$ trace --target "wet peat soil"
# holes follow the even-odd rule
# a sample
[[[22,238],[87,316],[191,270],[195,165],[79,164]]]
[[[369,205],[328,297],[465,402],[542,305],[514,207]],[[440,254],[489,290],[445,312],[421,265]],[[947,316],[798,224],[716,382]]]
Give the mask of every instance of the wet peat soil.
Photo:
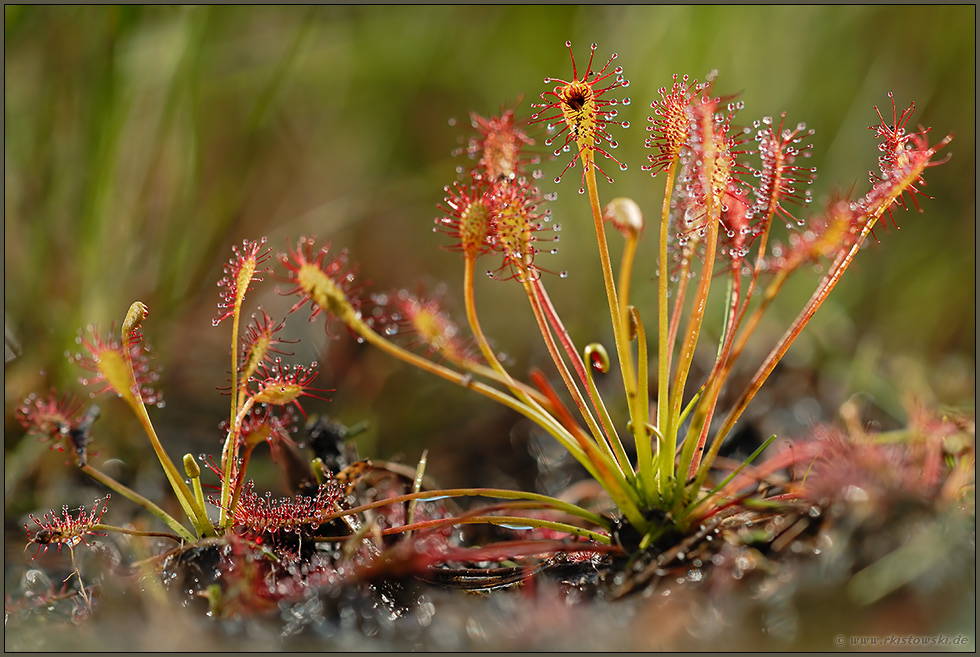
[[[673,536],[630,558],[615,553],[547,551],[522,557],[425,564],[413,555],[369,561],[346,570],[334,565],[358,560],[334,543],[277,546],[296,557],[289,566],[237,539],[175,550],[144,569],[124,563],[115,544],[93,540],[91,548],[73,551],[86,588],[82,596],[67,554],[46,553],[16,569],[11,560],[25,562],[22,551],[7,548],[6,650],[282,650],[454,651],[827,650],[975,650],[975,523],[973,510],[889,485],[894,469],[819,502],[797,500],[759,508],[733,507],[684,536]],[[455,541],[516,541],[520,532],[486,527],[477,533],[453,531]],[[8,536],[7,546],[23,544],[23,537]]]

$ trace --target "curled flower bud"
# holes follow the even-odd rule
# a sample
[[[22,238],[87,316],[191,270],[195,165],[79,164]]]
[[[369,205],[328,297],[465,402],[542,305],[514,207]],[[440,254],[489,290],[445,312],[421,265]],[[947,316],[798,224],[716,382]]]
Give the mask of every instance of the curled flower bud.
[[[605,348],[599,343],[591,343],[585,347],[585,360],[590,364],[593,369],[601,373],[608,373],[611,367],[611,361]]]
[[[185,472],[188,478],[193,479],[199,478],[201,474],[201,469],[193,455],[188,453],[183,456],[183,464]]]
[[[614,199],[608,203],[603,212],[603,219],[610,222],[627,238],[636,238],[642,233],[644,226],[644,221],[642,213],[636,202],[629,198],[620,197]]]
[[[579,79],[570,40],[565,42],[572,59],[573,75],[571,82],[555,78],[545,78],[546,83],[556,82],[560,84],[554,90],[540,94],[545,103],[532,105],[540,110],[532,116],[531,122],[549,121],[549,131],[561,125],[560,129],[544,143],[550,146],[561,135],[565,135],[564,144],[554,151],[556,156],[569,151],[573,141],[579,149],[554,182],[559,182],[566,171],[581,159],[583,166],[583,177],[580,192],[584,192],[585,173],[593,166],[611,182],[611,178],[594,162],[596,152],[617,163],[622,171],[627,168],[601,146],[604,141],[612,150],[619,146],[608,131],[609,125],[618,125],[628,129],[629,122],[613,120],[619,112],[612,107],[618,104],[629,105],[630,99],[601,98],[607,93],[615,89],[629,86],[629,81],[624,78],[622,67],[609,68],[618,55],[613,53],[599,72],[592,71],[592,64],[597,45],[592,43],[589,64],[583,77]],[[606,87],[599,84],[608,80],[611,76],[616,76]],[[549,102],[549,96],[555,99]]]
[[[149,312],[148,307],[140,301],[136,301],[130,307],[123,322],[121,331],[123,344],[134,344],[142,341],[142,335],[139,329],[144,319],[148,316]]]

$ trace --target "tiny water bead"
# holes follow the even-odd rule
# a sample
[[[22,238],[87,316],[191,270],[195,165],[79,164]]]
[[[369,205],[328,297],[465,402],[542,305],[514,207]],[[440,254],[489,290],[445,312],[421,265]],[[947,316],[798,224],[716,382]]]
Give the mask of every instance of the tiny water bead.
[[[508,523],[500,522],[499,525],[500,526],[507,529],[524,531],[533,529],[533,527],[529,525],[524,525],[513,523]]]
[[[53,588],[53,584],[49,577],[42,571],[37,569],[30,569],[24,573],[21,579],[21,588],[22,592],[36,596],[47,596]]]

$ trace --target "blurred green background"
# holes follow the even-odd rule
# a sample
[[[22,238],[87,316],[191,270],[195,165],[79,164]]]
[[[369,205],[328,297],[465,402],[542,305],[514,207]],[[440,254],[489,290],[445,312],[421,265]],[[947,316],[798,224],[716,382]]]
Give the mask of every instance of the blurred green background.
[[[543,77],[570,77],[567,38],[583,68],[591,41],[602,63],[614,50],[631,83],[617,157],[631,166],[611,186],[600,180],[600,197],[631,196],[649,217],[658,214],[664,183],[640,171],[649,105],[675,72],[701,78],[718,68],[717,91],[744,99],[740,123],[781,112],[814,128],[815,206],[836,189],[864,193],[878,153],[869,125],[877,123],[874,105],[890,116],[889,90],[902,108],[915,100],[914,122],[933,127],[931,142],[955,131],[951,161],[928,172],[924,214],[897,211],[899,229],[882,227],[788,357],[787,366],[814,373],[806,398],[832,410],[851,394],[864,390],[886,414],[900,418],[902,395],[912,392],[943,404],[973,407],[975,386],[975,6],[692,7],[586,6],[295,7],[5,6],[5,324],[18,343],[19,356],[5,366],[6,499],[26,495],[17,508],[92,501],[71,492],[62,457],[24,438],[12,412],[27,394],[53,386],[78,391],[77,371],[62,358],[81,326],[118,324],[132,300],[143,300],[152,311],[144,330],[162,367],[166,408],[152,413],[172,454],[219,452],[218,424],[228,400],[214,389],[227,381],[230,322],[213,329],[221,270],[235,244],[265,235],[276,251],[307,233],[349,248],[370,290],[445,290],[446,305],[460,311],[462,262],[431,229],[437,206],[461,161],[450,154],[467,132],[469,110],[486,115],[523,98],[519,113],[548,88]],[[338,389],[329,405],[312,401],[305,408],[372,426],[359,440],[364,455],[413,461],[428,446],[430,471],[450,484],[527,485],[509,464],[527,440],[512,414],[353,343],[341,329],[333,340],[303,312],[290,317],[297,362],[321,362],[320,386]],[[576,193],[578,168],[557,187],[550,182],[565,164],[544,159],[543,191],[559,191],[552,214],[564,227],[559,255],[542,257],[541,266],[572,275],[548,281],[555,302],[577,340],[609,339],[587,202]],[[519,286],[481,279],[476,290],[485,328],[519,373],[547,361]],[[146,441],[121,404],[105,398],[97,436],[99,459],[128,480],[157,481],[140,464]],[[779,336],[817,284],[814,273],[794,281],[760,330],[762,338]],[[636,271],[634,300],[648,318],[655,312],[653,229]],[[291,304],[268,279],[245,302],[281,317]],[[798,425],[829,415],[797,409]],[[750,366],[762,358],[765,342],[745,358]]]

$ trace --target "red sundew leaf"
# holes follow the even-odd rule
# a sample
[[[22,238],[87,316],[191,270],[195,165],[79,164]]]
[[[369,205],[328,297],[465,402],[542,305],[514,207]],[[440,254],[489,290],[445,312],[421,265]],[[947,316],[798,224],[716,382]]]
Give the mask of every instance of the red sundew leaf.
[[[45,551],[52,546],[56,546],[59,551],[66,546],[70,549],[82,543],[87,544],[85,537],[89,535],[105,536],[104,532],[98,530],[97,527],[106,511],[110,497],[108,493],[105,498],[96,499],[89,511],[82,507],[77,510],[77,516],[70,512],[68,505],[64,505],[60,516],[53,511],[45,513],[40,520],[32,514],[29,517],[39,529],[33,530],[25,523],[24,527],[28,534],[30,544],[38,545],[38,551],[34,554],[35,559],[41,551]]]
[[[262,280],[258,274],[269,271],[268,269],[260,270],[259,266],[269,259],[271,255],[271,249],[261,250],[267,240],[265,236],[258,241],[243,240],[241,249],[237,246],[233,246],[232,250],[234,255],[224,267],[224,276],[218,281],[218,285],[221,290],[218,306],[219,315],[211,321],[214,326],[233,315],[240,306],[243,299],[252,282]]]
[[[613,120],[619,112],[613,106],[630,104],[630,99],[602,98],[605,94],[616,89],[629,86],[629,81],[623,77],[623,67],[610,68],[611,63],[618,57],[614,52],[600,71],[592,71],[592,65],[597,45],[592,43],[589,63],[583,77],[579,79],[570,40],[565,42],[572,60],[573,76],[571,81],[554,78],[546,78],[544,83],[560,83],[553,90],[540,94],[545,103],[531,105],[539,110],[531,117],[531,123],[547,121],[549,130],[560,127],[556,133],[545,141],[545,145],[551,145],[564,134],[564,143],[553,152],[557,156],[575,146],[577,150],[555,182],[559,182],[565,173],[578,161],[583,161],[582,185],[579,192],[584,194],[585,174],[592,165],[612,183],[613,179],[595,163],[594,153],[599,153],[618,164],[621,170],[626,170],[626,166],[610,154],[601,144],[605,143],[612,150],[619,146],[607,129],[614,124],[628,129],[629,122]],[[605,87],[600,85],[615,76]]]

